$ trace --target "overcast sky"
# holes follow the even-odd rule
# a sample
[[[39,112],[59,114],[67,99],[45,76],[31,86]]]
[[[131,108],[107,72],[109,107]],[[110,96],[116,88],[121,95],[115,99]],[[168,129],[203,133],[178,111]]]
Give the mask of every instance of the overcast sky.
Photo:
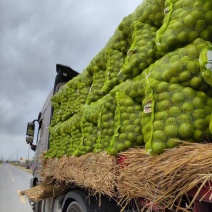
[[[61,1],[57,0],[21,0],[17,1],[11,0],[0,0],[0,63],[1,67],[0,76],[0,90],[1,94],[0,103],[0,159],[2,156],[6,160],[19,159],[28,157],[28,147],[25,142],[26,125],[30,121],[36,119],[46,97],[53,85],[56,72],[54,66],[58,63],[70,66],[78,72],[82,72],[99,51],[103,48],[118,26],[124,17],[132,13],[143,0],[82,0],[78,1],[70,0],[65,0]],[[29,156],[33,157],[33,153],[30,149]]]

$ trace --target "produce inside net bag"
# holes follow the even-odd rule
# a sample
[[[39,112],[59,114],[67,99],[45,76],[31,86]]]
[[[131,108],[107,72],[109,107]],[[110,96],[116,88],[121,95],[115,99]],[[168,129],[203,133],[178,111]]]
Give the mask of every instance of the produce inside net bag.
[[[212,44],[201,39],[196,39],[193,43],[182,48],[169,53],[157,61],[142,73],[143,77],[146,81],[145,99],[143,101],[143,106],[144,110],[141,122],[142,124],[142,131],[146,148],[151,154],[157,154],[162,153],[164,149],[173,147],[178,144],[181,140],[193,142],[201,142],[211,137],[209,130],[209,126],[212,104],[212,97],[211,86],[203,79],[201,72],[199,57],[202,51]]]
[[[108,154],[112,155],[116,155],[118,153],[128,149],[128,148],[136,146],[139,146],[143,144],[143,137],[141,131],[141,124],[140,124],[142,108],[141,104],[140,104],[136,102],[130,97],[123,92],[116,92],[116,97],[115,95],[117,105],[115,113],[115,129],[113,137],[108,148],[107,149]]]
[[[163,57],[157,61],[147,69],[145,70],[145,74],[150,78],[156,79],[158,81],[162,81],[172,83],[180,84],[187,87],[190,87],[196,90],[206,92],[210,96],[212,96],[211,87],[205,80],[202,75],[203,70],[204,68],[199,61],[200,54],[206,47],[211,46],[211,43],[200,38],[197,38],[193,43],[186,46],[182,48],[179,48],[174,51],[167,54]]]
[[[158,30],[157,35],[156,41],[158,48],[158,50],[164,54],[168,52],[172,51],[177,48],[182,47],[192,42],[197,38],[201,38],[205,40],[212,41],[212,1],[210,0],[166,0],[165,5],[165,10],[166,15],[165,15],[162,27]]]

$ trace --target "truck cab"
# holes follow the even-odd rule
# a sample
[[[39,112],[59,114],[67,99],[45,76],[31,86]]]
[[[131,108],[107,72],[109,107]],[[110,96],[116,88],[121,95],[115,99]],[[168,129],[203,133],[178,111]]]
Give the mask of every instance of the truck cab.
[[[56,64],[56,75],[54,84],[53,89],[52,89],[47,97],[42,109],[38,116],[38,118],[28,123],[27,127],[26,136],[26,141],[31,147],[31,149],[35,151],[34,157],[33,178],[32,178],[30,183],[30,187],[33,187],[37,185],[42,181],[42,177],[40,173],[42,168],[41,165],[40,158],[43,153],[48,150],[49,146],[49,132],[48,128],[50,124],[53,112],[53,108],[50,100],[52,96],[58,92],[67,82],[78,75],[78,73],[71,68],[60,64]]]

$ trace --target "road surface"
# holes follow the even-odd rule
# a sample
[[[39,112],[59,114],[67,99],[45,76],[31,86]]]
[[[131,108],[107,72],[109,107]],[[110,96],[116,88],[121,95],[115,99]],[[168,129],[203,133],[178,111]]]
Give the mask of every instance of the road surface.
[[[0,164],[0,212],[32,212],[32,210],[27,198],[22,196],[19,196],[19,192],[28,188],[29,188],[30,179],[32,178],[32,175],[18,168],[7,163],[3,163],[5,164]]]

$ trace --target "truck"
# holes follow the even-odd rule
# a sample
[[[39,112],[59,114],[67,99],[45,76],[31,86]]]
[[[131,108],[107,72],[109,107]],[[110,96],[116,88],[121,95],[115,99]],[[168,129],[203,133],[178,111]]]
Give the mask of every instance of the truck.
[[[33,177],[30,182],[30,189],[42,183],[43,178],[41,174],[42,166],[40,159],[39,159],[43,153],[48,150],[49,146],[49,132],[48,127],[50,124],[53,111],[53,108],[50,100],[53,95],[57,92],[70,80],[79,74],[71,68],[57,63],[56,68],[56,72],[57,72],[54,85],[52,90],[48,96],[45,102],[41,111],[38,116],[38,118],[28,123],[27,127],[26,136],[26,142],[31,145],[32,149],[35,151],[33,173]],[[118,200],[118,196],[116,201],[112,199],[108,196],[103,196],[101,199],[101,205],[98,204],[100,200],[96,197],[90,196],[88,192],[85,188],[81,188],[75,185],[72,189],[68,190],[65,194],[53,197],[36,202],[30,201],[33,211],[38,212],[54,212],[59,211],[64,212],[77,211],[75,212],[98,211],[107,212],[111,211],[115,212],[121,211],[121,206],[117,204]],[[191,189],[187,194],[188,196],[183,200],[180,201],[186,203],[186,198],[193,198],[196,194],[197,190],[199,190],[198,195],[195,200],[193,206],[193,212],[208,212],[212,210],[211,198],[212,192],[209,184],[207,184],[201,188],[201,186]],[[138,207],[141,208],[149,206],[151,204],[144,198],[140,197],[138,201],[137,207],[128,205],[126,210],[122,210],[128,212],[132,211],[137,211],[137,208]],[[159,208],[155,205],[151,207],[153,211],[170,211],[165,208]],[[117,157],[117,163],[122,164],[125,158]],[[37,143],[34,146],[33,142]],[[38,126],[36,128],[36,122]],[[35,135],[37,135],[35,139]]]
[[[182,211],[207,212],[212,211],[212,192],[211,188],[212,172],[212,166],[211,162],[212,154],[211,142],[212,136],[212,77],[211,66],[212,52],[211,35],[212,31],[211,18],[212,5],[210,0],[191,1],[144,0],[133,13],[124,18],[106,45],[91,61],[84,71],[80,74],[69,67],[61,64],[56,65],[56,76],[53,88],[50,92],[37,119],[27,123],[26,141],[35,152],[33,171],[33,177],[30,182],[30,189],[21,193],[27,195],[35,212],[98,212],[116,212],[153,211],[157,212]]]
[[[26,141],[31,147],[35,151],[34,160],[33,173],[33,177],[30,182],[30,189],[40,184],[43,180],[41,174],[42,167],[41,163],[39,159],[43,152],[47,151],[49,147],[49,132],[48,128],[50,124],[53,112],[53,108],[50,100],[52,96],[56,93],[70,80],[79,74],[71,68],[65,65],[57,64],[56,67],[56,75],[55,82],[53,88],[48,95],[41,111],[38,116],[38,118],[27,124]],[[85,189],[81,189],[76,187],[66,193],[66,194],[55,197],[37,202],[30,202],[32,206],[33,211],[38,212],[49,212],[58,211],[69,212],[74,211],[78,212],[93,211],[112,211],[116,212],[120,211],[120,207],[116,203],[115,201],[108,198],[103,198],[101,206],[98,205],[99,201],[95,198],[88,198],[89,195]],[[38,126],[36,128],[36,122]],[[35,145],[33,143],[35,139]],[[36,139],[34,138],[36,134]]]

